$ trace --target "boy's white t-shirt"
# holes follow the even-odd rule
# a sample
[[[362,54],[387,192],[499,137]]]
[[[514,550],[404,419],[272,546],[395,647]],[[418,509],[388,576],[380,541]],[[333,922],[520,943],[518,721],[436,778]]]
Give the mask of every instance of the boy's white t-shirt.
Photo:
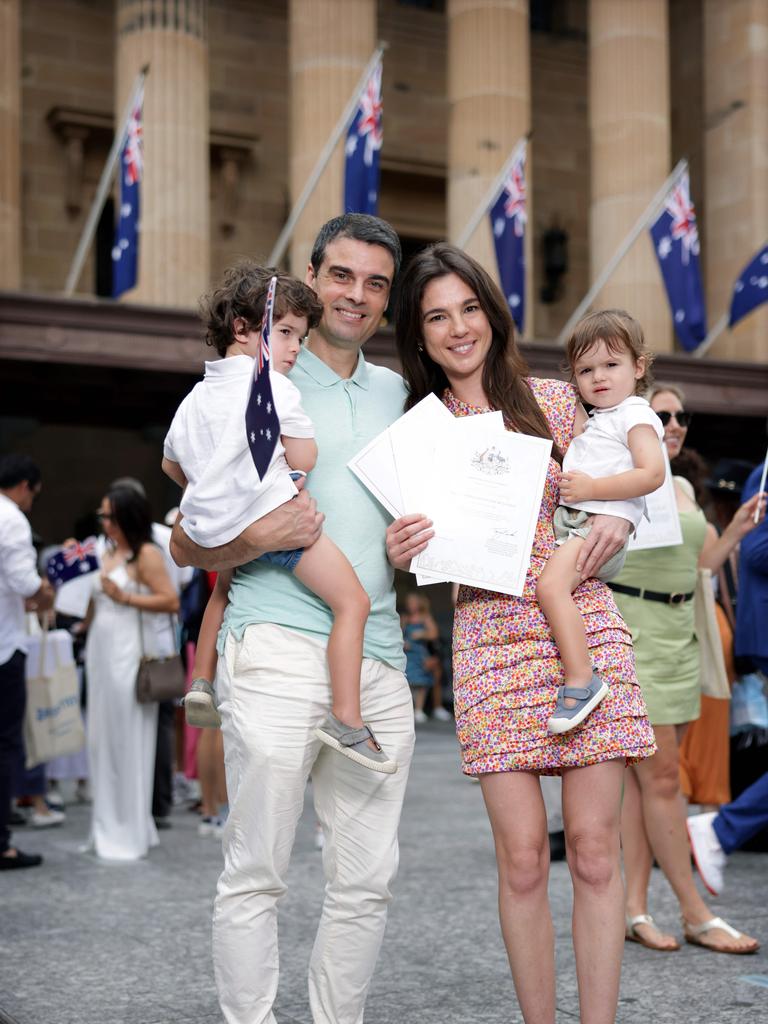
[[[582,433],[574,436],[564,456],[563,471],[581,471],[595,478],[611,476],[628,471],[634,468],[628,441],[629,430],[638,425],[650,425],[655,431],[661,443],[664,431],[659,418],[644,398],[637,396],[630,396],[618,405],[607,409],[593,408]],[[595,514],[613,515],[629,520],[636,529],[646,511],[645,497],[608,501],[589,501],[569,503],[569,507]]]
[[[179,463],[189,483],[181,502],[182,528],[193,541],[203,547],[213,547],[227,543],[239,535],[245,527],[261,518],[298,493],[291,479],[283,445],[278,441],[264,479],[260,480],[247,442],[245,416],[254,365],[251,356],[239,355],[205,363],[205,376],[183,400],[175,415],[164,444],[164,457]],[[297,438],[314,438],[313,424],[302,408],[298,389],[283,375],[270,370],[270,381],[282,435]]]

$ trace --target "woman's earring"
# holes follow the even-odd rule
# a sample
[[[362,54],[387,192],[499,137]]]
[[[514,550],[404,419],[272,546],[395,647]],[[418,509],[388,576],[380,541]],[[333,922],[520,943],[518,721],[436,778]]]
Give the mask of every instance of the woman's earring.
[[[424,348],[422,344],[417,344],[417,349],[420,353],[424,351]]]

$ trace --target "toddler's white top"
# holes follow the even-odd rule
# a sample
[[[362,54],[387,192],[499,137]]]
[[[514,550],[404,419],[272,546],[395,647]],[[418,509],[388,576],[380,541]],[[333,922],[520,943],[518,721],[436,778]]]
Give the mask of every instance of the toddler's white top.
[[[593,408],[582,433],[574,436],[564,456],[563,471],[581,471],[597,479],[625,472],[634,468],[627,435],[637,425],[649,425],[655,430],[660,442],[663,438],[663,427],[659,418],[644,398],[637,396],[630,396],[616,406],[606,409]],[[594,514],[612,515],[629,520],[636,529],[646,511],[645,497],[611,501],[589,501],[569,503],[569,506]]]
[[[231,541],[247,527],[298,493],[291,479],[283,445],[278,441],[264,479],[260,480],[247,442],[245,415],[254,366],[252,357],[239,355],[205,363],[205,376],[183,400],[175,415],[164,444],[164,457],[179,463],[189,483],[180,505],[183,529],[194,542],[204,547],[214,547]],[[314,426],[301,407],[299,390],[283,375],[270,370],[270,381],[282,436],[299,438],[314,438]]]

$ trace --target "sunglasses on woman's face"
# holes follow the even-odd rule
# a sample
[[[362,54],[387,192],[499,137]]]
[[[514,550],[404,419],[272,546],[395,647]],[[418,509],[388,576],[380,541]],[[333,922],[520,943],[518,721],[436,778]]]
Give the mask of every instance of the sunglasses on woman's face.
[[[673,417],[679,426],[684,429],[688,427],[692,418],[692,413],[682,410],[677,412],[660,411],[656,413],[665,428]]]

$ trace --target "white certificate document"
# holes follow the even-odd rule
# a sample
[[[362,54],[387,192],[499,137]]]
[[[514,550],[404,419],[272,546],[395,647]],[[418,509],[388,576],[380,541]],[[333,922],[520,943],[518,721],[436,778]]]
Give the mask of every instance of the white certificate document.
[[[394,519],[400,518],[404,513],[402,499],[390,434],[388,429],[375,438],[347,463],[348,467],[385,508]]]
[[[506,431],[499,413],[454,419],[452,435],[442,444],[429,479],[431,489],[424,512],[433,520],[436,533],[425,551],[412,561],[411,569],[425,582],[449,581],[516,596],[523,594],[552,445],[551,441]],[[403,498],[408,507],[410,494],[403,487]],[[420,487],[424,494],[426,480]]]
[[[348,462],[348,467],[374,495],[394,518],[402,517],[407,511],[418,512],[422,510],[418,503],[409,507],[404,503],[402,482],[418,478],[424,473],[424,465],[430,463],[434,449],[440,445],[441,438],[453,423],[454,417],[434,394],[430,394],[374,439]]]
[[[660,488],[646,496],[648,519],[644,517],[637,528],[635,535],[629,539],[628,551],[674,546],[682,544],[682,535],[672,475],[666,448],[662,445],[666,466],[665,480]]]

